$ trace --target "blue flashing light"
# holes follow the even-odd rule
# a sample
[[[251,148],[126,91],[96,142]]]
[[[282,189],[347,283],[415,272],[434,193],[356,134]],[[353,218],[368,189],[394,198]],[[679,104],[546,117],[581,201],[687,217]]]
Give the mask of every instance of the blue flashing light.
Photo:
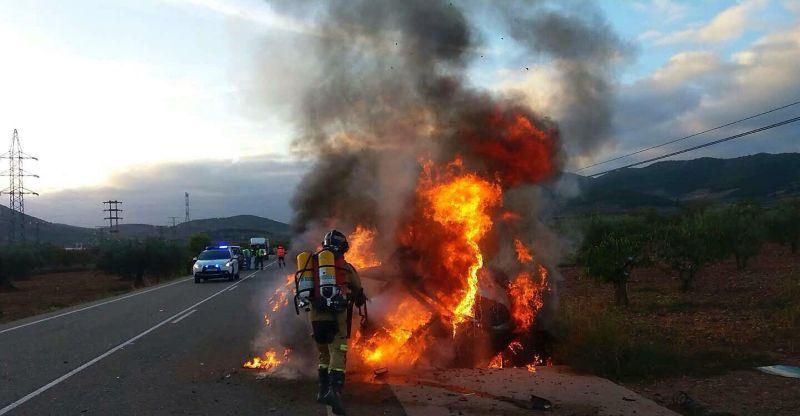
[[[225,245],[220,245],[219,248],[222,249],[226,249],[230,247],[226,245]]]

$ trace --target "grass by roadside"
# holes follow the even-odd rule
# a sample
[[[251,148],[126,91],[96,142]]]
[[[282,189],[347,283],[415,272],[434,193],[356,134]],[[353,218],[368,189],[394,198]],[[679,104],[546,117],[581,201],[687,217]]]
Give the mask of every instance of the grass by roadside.
[[[135,289],[133,281],[121,279],[117,276],[91,270],[48,273],[34,275],[26,279],[14,281],[15,290],[7,292],[0,292],[0,324],[47,312],[124,293]],[[156,284],[156,280],[147,284]]]
[[[797,391],[797,380],[762,375],[753,370],[754,366],[800,362],[800,256],[791,256],[786,248],[770,245],[745,271],[738,271],[732,260],[711,266],[699,276],[695,290],[688,293],[679,293],[677,280],[657,269],[639,269],[634,272],[629,286],[631,303],[627,309],[613,306],[613,287],[583,277],[577,268],[563,268],[564,281],[561,289],[556,334],[555,361],[568,363],[577,369],[612,378],[686,414],[704,414],[706,407],[738,414],[789,415],[782,408],[800,408],[800,395],[786,399],[783,388]],[[751,380],[764,379],[768,390],[753,386],[759,393],[748,398],[749,407],[742,409],[741,387],[732,385],[743,373]],[[679,391],[685,391],[694,404],[690,411],[672,403]]]

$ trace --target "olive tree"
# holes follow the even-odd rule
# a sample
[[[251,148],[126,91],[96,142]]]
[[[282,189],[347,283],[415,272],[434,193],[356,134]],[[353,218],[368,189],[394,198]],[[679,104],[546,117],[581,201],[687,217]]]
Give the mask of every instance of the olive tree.
[[[722,255],[732,255],[735,259],[738,269],[742,270],[746,268],[748,260],[759,253],[764,242],[764,234],[761,215],[761,209],[758,205],[748,202],[742,202],[727,207],[716,213],[716,229],[711,230],[719,236],[718,244],[721,244]]]
[[[681,215],[662,227],[656,252],[659,260],[678,273],[681,283],[681,290],[685,292],[691,289],[698,272],[709,263],[719,258],[723,252],[723,248],[719,244],[720,240],[718,231],[718,216],[709,212],[698,212]]]
[[[766,217],[767,236],[772,241],[780,244],[789,246],[793,254],[797,253],[800,246],[800,199],[796,198],[782,201],[777,207],[770,211]]]
[[[630,217],[616,218],[592,218],[588,225],[583,241],[579,250],[579,259],[584,266],[587,275],[615,285],[615,303],[620,306],[627,306],[629,302],[627,287],[631,269],[643,259],[648,236],[647,222],[642,219]]]
[[[133,240],[108,242],[102,249],[97,264],[98,269],[134,281],[135,286],[144,286],[144,277],[148,275],[157,278],[173,276],[180,273],[183,268],[183,262],[186,255],[185,250],[173,243],[167,243],[157,238],[149,238],[143,241]]]

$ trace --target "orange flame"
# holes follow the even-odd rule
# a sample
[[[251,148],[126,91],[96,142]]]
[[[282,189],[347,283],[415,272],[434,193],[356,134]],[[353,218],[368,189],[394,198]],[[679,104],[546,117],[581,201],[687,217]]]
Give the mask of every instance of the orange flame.
[[[348,262],[358,269],[380,266],[381,262],[374,253],[373,246],[376,231],[362,226],[358,225],[348,239],[350,245],[350,249],[347,254]]]
[[[293,290],[294,279],[294,275],[288,275],[286,283],[282,286],[277,288],[267,301],[270,307],[272,312],[277,312],[282,308],[288,306],[289,302],[289,295],[291,290]],[[267,326],[271,326],[271,320],[270,316],[267,312],[264,316],[264,321]]]
[[[494,356],[490,361],[488,365],[488,368],[503,368],[503,357],[502,352]]]
[[[355,343],[357,351],[364,361],[371,365],[390,362],[394,365],[408,367],[417,362],[422,351],[411,340],[418,330],[430,321],[432,314],[413,299],[409,298],[398,303],[396,307],[387,316],[387,321],[385,326],[369,339],[363,342],[359,340]]]
[[[520,263],[525,264],[529,263],[533,261],[533,257],[528,249],[519,239],[514,239],[515,250],[517,254],[517,258]]]
[[[466,274],[466,287],[459,302],[453,309],[454,316],[453,327],[454,336],[458,326],[472,316],[478,285],[478,272],[483,266],[483,257],[479,244],[480,240],[489,230],[493,224],[490,214],[491,210],[500,205],[502,194],[500,187],[473,174],[468,173],[456,177],[448,182],[432,186],[424,194],[430,206],[432,220],[452,230],[455,235],[461,239],[467,251],[466,256],[473,258],[466,271],[458,269],[458,261],[451,261],[447,266],[455,276]],[[441,259],[447,262],[464,256],[459,247],[451,243],[446,248],[448,255]]]
[[[261,369],[269,371],[274,371],[282,364],[289,360],[290,349],[285,349],[280,357],[277,352],[273,350],[269,350],[264,353],[263,357],[255,357],[243,364],[243,368],[257,369]]]
[[[520,272],[515,279],[509,283],[509,298],[511,302],[511,314],[516,327],[514,332],[519,333],[527,332],[533,324],[536,316],[543,305],[543,292],[547,290],[547,271],[541,264],[538,268],[539,272],[540,282],[536,282],[531,274],[527,272]]]

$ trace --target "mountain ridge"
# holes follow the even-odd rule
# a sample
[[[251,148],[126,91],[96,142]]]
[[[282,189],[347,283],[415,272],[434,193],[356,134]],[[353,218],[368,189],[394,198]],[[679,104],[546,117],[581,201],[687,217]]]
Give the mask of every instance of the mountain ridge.
[[[161,226],[146,224],[119,224],[119,233],[112,234],[119,238],[133,238],[162,237],[168,239],[184,240],[196,233],[207,233],[213,240],[246,241],[251,237],[265,237],[275,239],[286,239],[290,234],[290,225],[264,217],[244,214],[226,217],[198,219],[170,226]],[[42,242],[65,246],[91,245],[109,236],[107,228],[96,229],[51,222],[25,214],[27,242]],[[8,242],[8,230],[11,211],[8,207],[0,204],[0,241]]]
[[[768,204],[782,198],[800,196],[800,153],[759,153],[752,155],[726,159],[706,157],[688,160],[662,161],[640,168],[627,168],[595,178],[583,176],[576,180],[580,192],[577,196],[566,201],[566,207],[571,211],[622,211],[641,208],[669,209],[690,201],[701,200],[716,202],[727,202],[744,199],[749,199]]]

